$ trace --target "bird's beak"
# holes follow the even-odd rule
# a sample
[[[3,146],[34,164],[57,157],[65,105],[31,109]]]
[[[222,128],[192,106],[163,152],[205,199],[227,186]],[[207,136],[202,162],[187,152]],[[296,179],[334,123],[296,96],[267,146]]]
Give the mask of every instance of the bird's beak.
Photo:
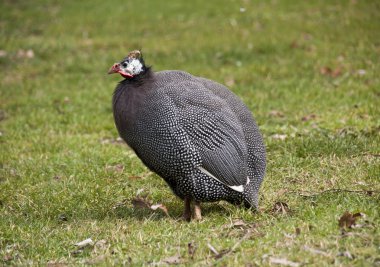
[[[118,63],[116,63],[109,69],[108,74],[118,73],[120,70],[120,64]]]

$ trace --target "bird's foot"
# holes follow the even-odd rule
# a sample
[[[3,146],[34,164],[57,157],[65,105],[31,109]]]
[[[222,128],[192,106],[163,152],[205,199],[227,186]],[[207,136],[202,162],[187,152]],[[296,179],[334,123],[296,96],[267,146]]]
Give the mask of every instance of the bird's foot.
[[[200,202],[196,201],[195,200],[194,211],[194,220],[200,221],[202,219],[201,212]]]
[[[182,216],[182,220],[189,222],[191,221],[191,214],[189,211],[188,213],[184,212]]]
[[[184,202],[184,214],[183,212],[182,219],[185,221],[190,222],[191,218],[191,205],[190,207],[191,202],[190,198],[185,197]]]
[[[192,215],[191,210],[191,199],[186,197],[185,196],[184,203],[184,212],[182,216],[182,219],[185,221],[190,222],[191,220]],[[202,219],[201,212],[200,202],[196,201],[195,200],[194,207],[194,211],[193,218],[195,221],[199,221]]]

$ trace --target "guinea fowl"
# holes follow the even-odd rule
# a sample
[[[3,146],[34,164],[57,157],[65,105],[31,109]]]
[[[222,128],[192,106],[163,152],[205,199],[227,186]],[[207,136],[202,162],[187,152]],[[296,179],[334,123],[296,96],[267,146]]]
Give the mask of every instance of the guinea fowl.
[[[118,73],[125,78],[116,87],[113,97],[113,113],[118,133],[148,168],[163,178],[177,196],[184,200],[185,207],[183,216],[185,220],[191,220],[191,202],[194,201],[194,219],[201,219],[200,203],[224,200],[236,205],[242,203],[248,208],[258,208],[258,192],[265,173],[266,162],[265,149],[260,132],[249,110],[236,95],[223,85],[207,79],[193,76],[183,71],[165,71],[153,72],[150,67],[146,66],[140,51],[134,50],[120,62],[113,65],[108,73]]]

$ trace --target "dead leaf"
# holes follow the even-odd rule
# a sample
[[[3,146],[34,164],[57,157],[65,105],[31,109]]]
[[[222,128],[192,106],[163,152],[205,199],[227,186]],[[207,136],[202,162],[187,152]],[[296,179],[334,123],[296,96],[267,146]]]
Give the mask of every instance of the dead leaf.
[[[130,176],[128,178],[132,180],[142,179],[143,177],[135,175]]]
[[[107,249],[107,241],[103,239],[98,241],[97,241],[94,246],[95,250],[98,251],[103,251]]]
[[[367,186],[368,184],[366,182],[362,181],[357,181],[353,183],[357,185]]]
[[[150,209],[150,203],[146,200],[142,198],[137,197],[133,199],[132,200],[132,205],[136,208],[146,208]]]
[[[26,50],[20,49],[19,51],[18,49],[17,56],[19,58],[27,58],[29,59],[34,58],[34,51],[31,49]]]
[[[146,172],[141,175],[132,175],[128,177],[129,179],[133,180],[142,179],[146,178],[152,174],[152,172],[148,172],[150,171]]]
[[[325,66],[320,68],[320,74],[327,76],[329,76],[335,78],[341,75],[342,73],[342,68],[338,66],[334,70],[329,67]]]
[[[340,217],[338,224],[340,228],[353,228],[354,225],[355,227],[356,221],[357,219],[363,215],[360,213],[358,213],[352,214],[347,211]]]
[[[106,257],[105,255],[99,255],[91,259],[86,260],[85,263],[89,265],[99,265],[102,261],[103,263]]]
[[[284,235],[287,240],[288,241],[293,241],[295,239],[296,235],[294,234],[292,234],[284,233]],[[291,243],[292,242],[287,242],[287,243]]]
[[[271,136],[273,139],[285,140],[287,137],[287,135],[285,134],[275,134]]]
[[[233,223],[233,227],[242,228],[246,227],[247,225],[244,221],[240,220],[235,220]]]
[[[13,256],[9,254],[5,254],[7,255],[4,255],[3,260],[5,262],[13,260]]]
[[[145,189],[141,188],[137,190],[136,195],[137,196],[141,195],[143,192],[144,190]]]
[[[312,53],[314,53],[317,49],[318,48],[314,45],[310,45],[306,47],[306,51]]]
[[[231,87],[235,85],[235,81],[233,77],[229,76],[231,77],[227,77],[224,82],[225,82],[225,84],[229,87]]]
[[[70,98],[66,96],[65,98],[64,96],[63,103],[67,104],[70,103]]]
[[[124,166],[121,164],[117,164],[115,165],[106,165],[105,170],[106,168],[107,173],[108,172],[123,173],[124,169]]]
[[[303,249],[312,253],[328,257],[330,257],[330,254],[324,251],[309,247],[305,245],[303,248],[305,248]]]
[[[357,74],[360,76],[362,76],[366,75],[366,70],[362,69],[358,69],[360,70],[357,70]]]
[[[280,213],[284,215],[290,212],[290,208],[288,206],[285,202],[276,202],[273,207],[272,210],[273,213],[278,213],[276,214]]]
[[[17,169],[13,169],[13,168],[9,170],[9,174],[12,176],[17,176],[18,174],[16,170]]]
[[[167,208],[167,207],[162,204],[153,204],[153,205],[147,200],[143,198],[137,197],[133,199],[132,198],[132,203],[135,208],[142,208],[149,209],[154,211],[158,209],[164,212],[165,214],[165,215],[169,216],[169,214]]]
[[[124,145],[125,143],[122,138],[118,137],[116,139],[112,138],[108,138],[106,137],[101,139],[100,140],[101,144],[120,144]]]
[[[297,40],[294,40],[290,45],[291,48],[296,49],[294,48],[299,48],[300,46],[300,45]]]
[[[341,55],[337,57],[337,61],[342,62],[345,60],[345,56],[343,55]]]
[[[365,119],[365,120],[370,118],[370,116],[366,113],[362,114],[359,114],[359,116],[361,119]]]
[[[222,229],[227,229],[236,228],[242,230],[242,229],[246,229],[251,228],[249,229],[254,229],[256,225],[254,224],[248,224],[242,220],[240,219],[235,219],[233,222],[229,223],[226,224],[222,226]]]
[[[211,252],[214,253],[215,257],[214,255],[215,259],[219,259],[223,257],[223,256],[231,251],[232,250],[225,249],[220,252],[218,252],[209,242],[207,245]]]
[[[89,239],[86,239],[75,244],[75,246],[77,246],[79,248],[83,248],[89,246],[93,246],[94,244],[94,243],[91,238],[87,238]]]
[[[15,260],[19,258],[20,257],[19,250],[20,249],[19,244],[15,243],[11,244],[8,244],[2,248],[4,248],[5,249],[1,251],[4,252],[3,259],[4,262]]]
[[[0,110],[0,121],[1,121],[7,118],[7,114],[4,110]]]
[[[301,234],[301,232],[300,228],[296,227],[295,230],[295,232],[297,236]]]
[[[113,139],[107,138],[102,138],[101,140],[100,138],[100,143],[103,144],[107,144],[111,143],[111,140]]]
[[[219,254],[215,256],[215,259],[219,259],[223,257],[225,255],[230,253],[232,251],[228,249],[223,249]]]
[[[305,41],[309,41],[313,39],[313,36],[311,34],[307,33],[303,33],[302,36]]]
[[[353,258],[354,260],[354,258],[350,252],[348,251],[343,251],[345,252],[341,252],[336,255],[339,256],[343,256],[348,258],[352,260]]]
[[[269,261],[272,264],[276,264],[286,266],[296,267],[300,266],[300,263],[290,261],[284,258],[277,258],[271,257],[270,256]]]
[[[114,209],[118,209],[116,208],[122,207],[128,204],[129,203],[129,199],[124,199],[121,201],[116,203],[111,207]]]
[[[313,129],[316,129],[319,128],[318,125],[315,123],[314,122],[311,124],[311,126]],[[306,130],[306,131],[308,131]],[[307,132],[307,133],[309,133]]]
[[[7,52],[4,50],[0,50],[0,57],[6,57],[7,56]]]
[[[188,253],[191,259],[194,259],[194,256],[197,249],[197,247],[194,243],[194,241],[193,241],[189,243],[188,244]]]
[[[268,114],[273,117],[282,117],[280,118],[284,117],[284,113],[280,111],[276,110],[271,110]]]
[[[68,216],[65,214],[59,214],[58,216],[58,220],[61,221],[68,221]]]
[[[232,247],[228,249],[224,249],[219,252],[209,243],[207,245],[210,250],[215,254],[214,258],[217,260],[222,258],[223,256],[228,255],[235,252],[238,247],[240,246],[243,241],[248,239],[252,236],[252,232],[250,228],[249,230],[247,230],[243,237],[238,240]]]
[[[161,261],[170,265],[174,265],[181,264],[182,260],[180,255],[177,254],[177,255],[172,256],[167,258],[163,260]]]
[[[80,248],[78,249],[71,252],[70,251],[70,255],[73,255],[71,256],[76,257],[83,253],[84,249],[85,248]]]
[[[335,78],[341,75],[342,73],[342,69],[339,67],[338,67],[335,69],[334,70],[331,75],[331,77]]]
[[[149,207],[153,210],[157,210],[158,209],[162,210],[165,214],[165,215],[169,216],[169,214],[167,208],[167,207],[162,204],[154,204],[156,205],[152,205]]]
[[[303,121],[308,121],[316,118],[318,117],[314,114],[309,114],[304,116],[300,119]]]
[[[209,243],[208,242],[207,246],[210,250],[212,252],[216,255],[219,255],[219,252]]]
[[[58,262],[51,261],[47,262],[47,267],[65,267],[69,265],[67,264],[62,262]]]
[[[331,75],[332,71],[333,70],[329,67],[323,66],[325,67],[321,67],[320,70],[320,74],[325,75]]]
[[[283,188],[279,190],[276,194],[277,196],[281,196],[287,193],[288,191],[289,190]]]

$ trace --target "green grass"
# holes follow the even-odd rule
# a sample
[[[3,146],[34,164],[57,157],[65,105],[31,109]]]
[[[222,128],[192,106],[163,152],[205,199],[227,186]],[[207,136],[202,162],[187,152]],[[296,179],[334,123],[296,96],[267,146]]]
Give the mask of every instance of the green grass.
[[[0,75],[1,79],[0,124],[1,165],[0,180],[0,265],[83,265],[93,263],[104,265],[149,265],[179,254],[183,265],[251,266],[271,264],[275,257],[310,266],[378,266],[380,262],[380,160],[380,4],[376,1],[161,1],[5,1],[0,2]],[[118,136],[112,119],[111,100],[113,90],[120,77],[106,75],[108,68],[128,52],[142,47],[147,63],[153,65],[155,70],[180,69],[227,84],[252,110],[264,136],[268,154],[268,170],[261,192],[260,212],[254,213],[224,202],[204,204],[202,221],[186,223],[179,220],[183,204],[170,191],[161,178],[151,173],[126,146],[114,141]],[[170,218],[161,212],[134,208],[131,201],[140,190],[153,203],[162,203],[169,209]],[[345,211],[365,213],[366,217],[358,220],[359,227],[340,231],[337,221]],[[78,252],[74,244],[87,238],[106,241],[104,246],[97,245]],[[325,191],[331,189],[361,191],[378,190],[372,194],[345,192],[327,192],[306,198],[302,195]],[[276,202],[285,202],[291,211],[278,214],[272,210]],[[208,244],[220,252],[235,247],[233,251],[216,260]],[[187,251],[190,242],[198,248],[192,258]],[[321,74],[326,66],[339,75]],[[28,59],[21,51],[33,50],[34,56]],[[245,221],[242,227],[233,227],[235,220]]]

